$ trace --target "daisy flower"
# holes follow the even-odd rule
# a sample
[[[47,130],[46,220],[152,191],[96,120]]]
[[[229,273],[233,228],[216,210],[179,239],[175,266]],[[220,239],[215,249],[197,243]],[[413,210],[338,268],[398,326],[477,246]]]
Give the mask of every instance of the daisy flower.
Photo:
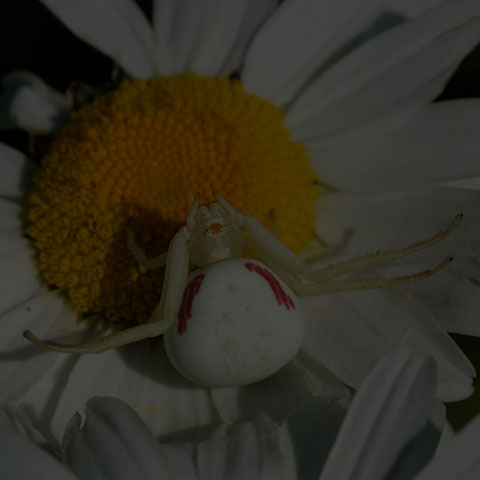
[[[448,183],[479,175],[477,117],[480,104],[474,99],[431,104],[461,60],[479,40],[480,6],[476,0],[436,1],[316,1],[312,0],[209,2],[154,0],[151,25],[132,0],[72,1],[43,0],[44,4],[80,38],[112,58],[125,73],[124,82],[73,112],[57,134],[39,168],[19,152],[5,145],[0,146],[1,175],[2,278],[0,399],[2,404],[15,403],[27,409],[44,431],[59,437],[72,411],[94,395],[115,396],[128,402],[146,419],[157,435],[233,420],[247,420],[264,410],[277,421],[309,396],[346,397],[350,393],[342,382],[356,389],[381,356],[403,343],[433,355],[439,368],[436,396],[446,402],[469,396],[474,369],[445,331],[479,334],[476,317],[479,239],[479,192]],[[158,339],[92,356],[74,357],[40,350],[20,337],[27,328],[40,337],[73,343],[96,336],[110,322],[147,322],[161,294],[163,270],[143,271],[127,247],[127,231],[133,231],[142,248],[152,257],[164,253],[172,236],[183,224],[197,191],[208,202],[214,190],[274,231],[291,250],[308,257],[322,245],[340,260],[378,249],[402,248],[446,229],[454,216],[463,211],[464,219],[441,245],[379,271],[380,276],[407,268],[408,273],[425,271],[455,252],[455,264],[417,287],[366,292],[348,292],[301,299],[306,331],[302,349],[296,358],[273,376],[255,385],[209,390],[192,384],[173,370]],[[10,75],[2,114],[14,125],[36,131],[57,130],[70,109],[71,99],[62,98],[35,76],[24,72]],[[341,242],[347,231],[353,232],[348,242]]]
[[[87,403],[85,420],[77,413],[70,421],[64,435],[59,455],[63,464],[14,432],[12,426],[0,428],[0,472],[10,478],[107,479],[153,478],[186,479],[311,479],[359,479],[378,480],[388,478],[411,480],[474,478],[478,475],[478,449],[472,448],[479,433],[480,421],[478,417],[461,432],[448,439],[440,438],[445,414],[441,404],[434,401],[436,366],[431,358],[413,355],[409,349],[400,349],[379,362],[358,391],[348,412],[338,403],[319,398],[311,399],[298,406],[281,425],[263,414],[247,422],[218,426],[195,441],[158,441],[134,410],[122,401],[111,398],[94,398]],[[9,418],[15,418],[14,410],[10,410]],[[35,428],[29,424],[29,430],[35,432]]]

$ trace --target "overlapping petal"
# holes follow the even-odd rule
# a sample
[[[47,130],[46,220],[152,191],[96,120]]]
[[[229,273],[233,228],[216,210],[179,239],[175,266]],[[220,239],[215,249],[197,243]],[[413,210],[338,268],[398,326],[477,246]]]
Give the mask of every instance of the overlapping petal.
[[[52,338],[65,338],[69,341],[81,341],[84,325],[77,325],[77,318],[69,305],[55,292],[46,292],[25,301],[2,315],[2,333],[0,341],[0,404],[3,405],[17,401],[24,395],[28,396],[26,402],[29,408],[33,408],[33,403],[42,402],[47,401],[45,397],[34,399],[30,393],[33,385],[42,380],[46,372],[50,371],[59,354],[54,352],[40,349],[25,340],[22,336],[22,332],[27,329],[33,330],[41,336]]]
[[[207,76],[229,75],[240,66],[246,46],[266,16],[272,11],[276,4],[275,0],[240,0],[233,2],[217,0],[200,1],[196,0],[156,0],[153,5],[153,23],[158,49],[159,68],[162,74],[169,76],[191,71]]]
[[[153,32],[143,13],[132,0],[87,0],[80,2],[73,0],[41,0],[74,34],[86,42],[112,58],[119,65],[127,72],[138,78],[150,78],[157,73],[156,55]]]
[[[208,425],[219,420],[215,410],[211,403],[207,389],[195,385],[185,379],[173,368],[164,351],[162,338],[148,342],[144,342],[95,355],[75,356],[60,363],[49,371],[20,402],[28,404],[29,398],[40,399],[50,397],[48,412],[43,413],[43,418],[49,422],[54,437],[60,437],[71,415],[72,409],[80,411],[89,398],[96,395],[117,397],[133,406],[158,436],[184,431]],[[37,405],[39,415],[43,411],[44,405]]]
[[[445,239],[435,246],[406,258],[413,263],[421,260],[432,262],[431,266],[448,256],[468,257],[480,254],[480,233],[478,227],[480,220],[480,212],[478,208],[480,196],[476,191],[443,187],[432,187],[401,192],[392,192],[364,194],[339,191],[325,196],[319,201],[316,209],[318,221],[318,234],[328,243],[334,245],[340,241],[344,232],[349,229],[353,232],[350,240],[346,246],[344,256],[349,257],[375,252],[380,250],[404,248],[411,244],[431,237],[448,227],[457,214],[463,213],[463,218],[455,230]]]
[[[34,165],[25,155],[11,147],[4,144],[0,143],[0,166],[2,173],[0,177],[0,197],[6,197],[17,198],[22,197],[26,192],[35,171]]]
[[[0,234],[7,233],[14,234],[11,236],[16,238],[15,234],[20,231],[21,226],[22,228],[21,209],[21,205],[19,201],[11,200],[0,198],[0,217],[2,220],[0,227]]]
[[[478,453],[477,443],[480,433],[480,418],[478,415],[474,419],[447,444],[449,448],[444,448],[441,455],[437,455],[434,461],[425,467],[415,480],[474,480],[480,477],[480,459]]]
[[[321,480],[346,478],[360,480],[364,479],[373,480],[383,478],[404,446],[421,432],[433,407],[432,400],[435,387],[435,363],[429,359],[412,356],[408,351],[403,350],[389,355],[379,363],[359,390],[350,408],[320,477]]]
[[[404,124],[389,132],[377,131],[373,125],[367,132],[365,129],[315,144],[306,144],[313,164],[324,182],[343,190],[368,192],[379,191],[409,190],[439,183],[474,177],[480,175],[480,146],[478,140],[480,136],[480,101],[473,99],[440,102],[426,106]],[[377,124],[379,129],[383,129],[384,125]]]
[[[5,427],[0,426],[0,477],[4,479],[25,479],[34,478],[40,480],[75,480],[76,477],[65,467],[53,457],[44,451]]]
[[[114,398],[93,398],[87,402],[85,424],[80,426],[81,418],[78,414],[72,418],[65,433],[62,450],[64,460],[81,479],[95,480],[120,479],[148,479],[169,478],[174,479],[195,478],[195,472],[192,448],[188,445],[161,446],[151,432],[133,409],[126,404]]]
[[[255,38],[245,57],[245,65],[242,76],[248,90],[281,106],[288,105],[308,82],[325,71],[368,40],[441,2],[438,0],[411,2],[377,0],[359,1],[329,1],[302,0],[293,2],[284,2],[276,14],[271,17]],[[295,29],[295,34],[285,35],[295,24],[301,24],[301,29]]]
[[[303,349],[328,368],[347,384],[357,388],[380,359],[398,345],[410,345],[420,351],[431,354],[437,362],[439,369],[439,379],[436,395],[445,402],[461,399],[470,395],[472,391],[471,382],[475,372],[469,361],[428,312],[415,302],[401,297],[393,292],[370,291],[368,292],[351,292],[303,299],[303,304],[306,314],[306,334]]]
[[[327,399],[345,399],[350,396],[349,391],[334,375],[304,352],[300,352],[296,358],[275,374],[264,381],[242,387],[222,388],[212,389],[212,399],[221,417],[223,422],[247,420],[265,412],[273,419],[280,422],[284,420],[291,411],[299,404],[315,396],[320,396]]]
[[[2,293],[0,300],[0,313],[4,313],[17,305],[42,292],[45,288],[40,279],[36,268],[34,254],[27,240],[16,234],[0,234],[0,289]]]
[[[414,298],[433,314],[436,319],[445,330],[449,332],[475,336],[480,336],[480,320],[478,314],[480,310],[480,261],[476,258],[457,258],[449,268],[426,280],[418,283],[414,288],[412,294]],[[425,265],[420,265],[416,268],[425,268]]]
[[[294,138],[299,141],[318,140],[336,135],[371,121],[393,108],[410,106],[413,112],[438,96],[461,59],[479,42],[480,6],[475,0],[460,0],[453,2],[447,2],[377,36],[353,52],[316,79],[301,93],[287,113],[286,120]]]

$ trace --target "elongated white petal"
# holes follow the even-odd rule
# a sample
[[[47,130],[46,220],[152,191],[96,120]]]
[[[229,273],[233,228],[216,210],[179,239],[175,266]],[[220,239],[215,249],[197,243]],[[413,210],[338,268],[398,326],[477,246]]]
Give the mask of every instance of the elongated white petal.
[[[62,365],[58,366],[60,373],[53,368],[46,374],[31,393],[32,398],[45,398],[49,395],[55,398],[55,408],[51,408],[44,416],[47,419],[54,436],[58,438],[62,433],[73,411],[82,409],[87,400],[94,396],[109,396],[116,397],[126,402],[134,408],[157,436],[169,434],[207,425],[217,420],[216,414],[209,398],[207,390],[192,384],[177,373],[169,362],[160,339],[131,345],[96,355],[73,356],[62,354],[64,367],[70,364],[68,377],[63,384],[57,380],[57,376],[62,374]]]
[[[434,187],[395,193],[362,194],[343,192],[334,193],[320,198],[316,210],[317,215],[318,233],[326,242],[334,244],[340,241],[345,230],[352,229],[352,236],[346,248],[344,256],[350,257],[380,250],[402,248],[421,240],[426,239],[447,228],[456,215],[463,212],[463,219],[454,231],[445,239],[435,246],[405,259],[414,263],[420,259],[434,263],[450,255],[465,257],[480,254],[480,211],[479,207],[480,197],[478,192],[466,190],[441,187]]]
[[[47,439],[35,428],[30,419],[22,409],[13,405],[9,405],[0,408],[0,425],[9,429],[34,444],[47,448],[52,447],[47,441]]]
[[[70,113],[70,106],[67,98],[49,86],[39,77],[29,72],[23,71],[14,71],[2,78],[3,93],[0,97],[0,128],[20,128],[30,131],[46,133],[55,131],[65,123]]]
[[[278,4],[276,0],[250,0],[242,20],[242,24],[237,33],[237,37],[227,57],[226,56],[219,73],[221,75],[228,75],[235,71],[242,68],[246,50],[255,34],[263,28],[263,25],[273,13]]]
[[[322,181],[345,190],[356,191],[387,191],[407,189],[449,181],[448,186],[456,186],[452,181],[480,175],[480,146],[478,140],[480,133],[480,100],[469,99],[435,103],[427,106],[410,119],[405,125],[389,133],[359,131],[356,135],[344,136],[310,145],[306,145],[318,174]]]
[[[242,480],[246,479],[255,480],[276,480],[291,478],[288,473],[280,445],[279,429],[277,424],[273,422],[265,414],[251,422],[238,424],[231,427],[224,425],[220,426],[210,437],[199,444],[196,451],[198,474],[199,480]]]
[[[446,81],[464,56],[475,46],[479,39],[480,15],[480,4],[475,0],[460,0],[453,2],[447,2],[377,36],[335,65],[316,80],[299,96],[287,114],[286,121],[295,139],[300,141],[315,140],[335,135],[374,119],[383,113],[399,105],[412,104],[421,107],[437,96],[441,91]]]
[[[0,232],[18,232],[22,226],[22,222],[21,207],[20,202],[0,198]],[[1,245],[1,239],[0,242],[0,251],[2,250]]]
[[[318,479],[319,473],[326,461],[347,411],[345,407],[335,401],[324,399],[320,396],[308,400],[295,409],[281,425],[282,443],[285,450],[285,456],[292,473],[291,478],[297,478],[303,480]]]
[[[150,78],[156,75],[155,47],[152,30],[147,20],[137,5],[131,0],[87,0],[80,2],[73,0],[41,0],[72,32],[87,43],[109,56],[128,73],[139,78]]]
[[[247,90],[282,106],[288,104],[313,77],[320,74],[371,38],[444,1],[440,0],[413,1],[407,0],[327,1],[302,0],[294,2],[285,2],[259,31],[247,52],[243,77]]]
[[[320,477],[321,480],[347,478],[375,480],[383,478],[397,457],[404,445],[422,430],[431,411],[436,380],[435,375],[435,363],[430,359],[416,356],[404,349],[394,352],[379,363],[357,393]]]
[[[391,467],[388,476],[388,480],[394,480],[413,479],[418,472],[432,459],[436,452],[440,441],[445,423],[445,407],[443,403],[439,401],[434,401],[433,411],[424,428],[409,442],[404,446],[395,462]]]
[[[425,308],[432,313],[445,330],[449,332],[467,335],[480,336],[480,319],[478,313],[480,309],[480,266],[476,257],[470,257],[456,259],[449,268],[430,278],[415,285],[412,293],[414,298]],[[418,268],[426,267],[423,263]]]
[[[0,177],[0,196],[13,197],[17,198],[23,196],[29,185],[32,177],[35,171],[35,168],[32,162],[28,160],[26,156],[20,152],[4,144],[0,143],[0,167],[2,174]]]
[[[75,476],[55,458],[40,448],[35,446],[31,443],[5,427],[0,426],[0,478],[5,479],[17,479],[60,480],[75,480]]]
[[[82,326],[76,326],[76,316],[59,296],[54,292],[49,292],[33,298],[4,314],[1,319],[2,329],[2,334],[0,338],[0,358],[1,362],[0,377],[0,404],[4,405],[18,400],[30,390],[50,369],[59,355],[54,352],[45,350],[28,342],[21,334],[26,329],[30,329],[41,337],[58,338],[61,334],[64,338],[67,332],[71,332],[71,341],[79,341],[77,330],[82,331]]]
[[[115,480],[139,478],[148,479],[168,478],[181,480],[183,478],[196,479],[192,448],[186,444],[175,446],[162,446],[133,409],[123,402],[114,398],[101,398],[97,397],[87,401],[86,420],[81,428],[79,414],[72,418],[65,433],[62,449],[65,461],[81,479],[96,480]]]
[[[0,234],[0,290],[2,294],[0,298],[0,314],[41,292],[44,288],[37,271],[34,256],[35,254],[27,240],[15,234]]]
[[[357,388],[379,360],[398,345],[411,345],[420,353],[433,355],[439,367],[439,380],[437,386],[437,397],[445,401],[459,400],[470,395],[472,391],[471,382],[475,372],[471,364],[456,345],[435,321],[432,316],[415,302],[404,298],[391,291],[362,291],[307,298],[302,300],[306,313],[306,333],[303,348],[320,362],[324,364],[342,380],[353,387]]]
[[[207,76],[227,75],[239,67],[245,49],[255,30],[277,3],[272,0],[240,0],[233,2],[227,2],[220,0],[209,0],[201,2],[196,0],[158,0],[154,2],[153,15],[154,28],[158,46],[159,64],[163,75],[181,74],[186,71],[192,71]]]
[[[295,2],[285,2],[257,34],[246,55],[245,64],[242,76],[247,90],[281,106],[288,104],[312,76],[323,72],[363,41],[380,30],[389,28],[391,22],[401,22],[403,18],[392,11],[383,2],[376,0],[359,0],[347,1],[329,0],[320,2],[313,0],[299,0]]]
[[[349,397],[349,391],[334,375],[304,352],[300,352],[297,357],[278,372],[264,381],[241,387],[212,389],[212,399],[224,422],[246,420],[265,412],[274,420],[281,421],[298,405],[313,396],[333,399]]]
[[[478,415],[472,421],[457,434],[454,437],[448,444],[448,448],[442,449],[441,455],[437,455],[433,461],[414,479],[417,480],[477,480],[480,476],[480,457],[478,447],[478,439],[480,435],[480,418]]]

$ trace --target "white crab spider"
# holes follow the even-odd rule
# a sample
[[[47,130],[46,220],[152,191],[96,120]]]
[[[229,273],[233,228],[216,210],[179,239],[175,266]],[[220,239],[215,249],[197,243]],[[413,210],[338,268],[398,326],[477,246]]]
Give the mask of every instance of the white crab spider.
[[[135,242],[133,234],[129,234],[128,245],[140,264],[148,268],[166,267],[161,299],[148,323],[130,328],[80,344],[67,345],[40,340],[27,330],[23,335],[29,340],[49,349],[73,353],[97,353],[144,339],[164,334],[164,343],[168,357],[180,373],[197,384],[209,386],[237,386],[252,383],[270,376],[295,357],[302,344],[304,332],[303,319],[295,293],[303,295],[318,295],[326,293],[377,288],[415,281],[432,275],[450,263],[452,257],[447,258],[435,268],[407,276],[388,279],[376,278],[335,280],[344,274],[390,261],[428,247],[444,238],[453,230],[462,216],[457,215],[450,227],[431,238],[403,249],[382,252],[331,265],[315,270],[296,255],[258,221],[250,215],[239,213],[217,193],[213,192],[217,201],[200,207],[198,194],[184,225],[170,242],[168,253],[149,260]],[[261,259],[242,257],[245,242],[244,231]],[[189,262],[198,268],[189,273]]]

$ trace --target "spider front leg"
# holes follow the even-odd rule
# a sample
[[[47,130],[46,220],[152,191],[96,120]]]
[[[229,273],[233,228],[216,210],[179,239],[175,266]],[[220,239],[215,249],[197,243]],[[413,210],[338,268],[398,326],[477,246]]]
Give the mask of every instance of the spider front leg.
[[[69,353],[98,353],[148,338],[159,336],[169,329],[177,317],[182,298],[189,267],[189,256],[187,242],[191,235],[190,229],[183,226],[170,243],[167,257],[165,277],[160,301],[154,311],[149,323],[133,327],[101,337],[92,340],[88,342],[76,344],[64,344],[40,340],[29,331],[23,332],[23,336],[30,341],[50,350]]]
[[[257,220],[249,215],[239,213],[215,191],[215,196],[224,209],[228,211],[240,227],[248,231],[249,239],[267,265],[273,268],[291,287],[297,293],[303,295],[318,295],[337,292],[370,289],[374,289],[417,281],[435,274],[450,264],[453,258],[449,256],[433,269],[426,270],[402,277],[388,278],[377,277],[348,280],[331,281],[343,275],[359,270],[381,264],[409,255],[432,246],[442,240],[452,232],[461,220],[463,215],[459,213],[446,230],[440,232],[432,237],[399,250],[392,250],[347,261],[329,265],[323,269],[314,270],[297,256]]]
[[[247,214],[243,214],[239,212],[216,192],[212,192],[223,208],[228,212],[239,228],[248,232],[248,237],[252,245],[266,264],[270,266],[288,283],[293,282],[295,277],[300,275],[310,270],[310,266],[302,260],[272,233],[257,220],[253,217]]]
[[[152,259],[149,259],[137,243],[133,231],[129,230],[127,236],[127,245],[139,264],[145,268],[152,269],[160,268],[166,265],[168,256],[168,251]],[[195,216],[198,209],[200,199],[200,195],[198,192],[186,220],[186,224],[189,231],[193,231],[195,224]]]
[[[127,245],[130,250],[135,257],[138,263],[142,266],[149,269],[154,269],[162,267],[166,265],[168,254],[168,252],[162,254],[152,259],[148,258],[145,253],[136,242],[133,231],[129,230],[127,236]]]

